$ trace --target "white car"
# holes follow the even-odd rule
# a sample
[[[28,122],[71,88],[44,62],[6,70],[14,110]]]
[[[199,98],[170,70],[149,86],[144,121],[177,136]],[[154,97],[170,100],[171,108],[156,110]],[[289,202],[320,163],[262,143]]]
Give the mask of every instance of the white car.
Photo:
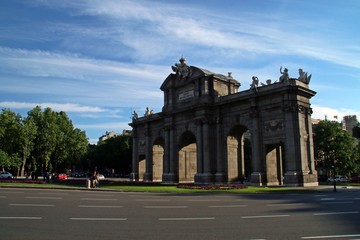
[[[12,174],[8,172],[0,172],[0,178],[5,179],[3,178],[9,179],[13,178]]]
[[[98,174],[97,176],[98,180],[104,180],[105,178],[103,174]]]
[[[335,177],[335,182],[349,182],[349,180],[346,176],[342,176],[338,175],[336,176]],[[334,182],[334,178],[332,177],[328,179],[328,182]]]

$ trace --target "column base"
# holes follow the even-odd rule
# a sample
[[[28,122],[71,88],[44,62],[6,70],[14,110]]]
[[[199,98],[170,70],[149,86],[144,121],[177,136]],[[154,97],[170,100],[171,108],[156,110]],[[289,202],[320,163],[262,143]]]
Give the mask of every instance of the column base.
[[[318,186],[317,174],[311,174],[294,171],[289,171],[284,174],[284,185],[287,186],[298,186],[302,187],[309,186]]]
[[[198,173],[196,174],[195,175],[195,183],[199,183],[203,184],[212,183],[214,182],[214,175],[210,173]]]
[[[143,181],[148,182],[152,182],[153,178],[152,177],[152,173],[146,173],[145,172]]]
[[[179,179],[178,174],[170,173],[167,173],[163,174],[162,178],[162,182],[167,183],[178,183],[179,181]]]
[[[216,173],[215,176],[215,182],[218,183],[226,183],[227,181],[225,173]]]

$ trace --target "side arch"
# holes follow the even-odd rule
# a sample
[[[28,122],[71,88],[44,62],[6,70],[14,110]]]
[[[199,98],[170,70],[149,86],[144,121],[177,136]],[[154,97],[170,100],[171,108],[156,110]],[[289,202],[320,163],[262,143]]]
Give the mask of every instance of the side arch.
[[[181,136],[179,140],[178,157],[179,182],[194,182],[195,175],[197,172],[197,150],[196,139],[195,135],[191,132],[189,131],[185,131]]]
[[[163,138],[159,137],[154,141],[152,148],[152,173],[153,181],[159,182],[162,181],[163,172],[164,158],[164,151],[165,141]]]

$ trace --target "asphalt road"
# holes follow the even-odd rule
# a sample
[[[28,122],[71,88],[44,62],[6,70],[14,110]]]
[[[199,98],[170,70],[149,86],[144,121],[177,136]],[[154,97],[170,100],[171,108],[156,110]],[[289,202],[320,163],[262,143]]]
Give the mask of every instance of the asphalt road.
[[[197,239],[195,240],[228,239],[266,240],[275,239],[360,239],[360,189],[339,190],[335,193],[328,191],[321,193],[236,195],[232,194],[175,194],[131,193],[90,190],[65,190],[0,188],[0,239],[49,239],[53,240],[62,239],[140,239],[167,239],[176,240]]]

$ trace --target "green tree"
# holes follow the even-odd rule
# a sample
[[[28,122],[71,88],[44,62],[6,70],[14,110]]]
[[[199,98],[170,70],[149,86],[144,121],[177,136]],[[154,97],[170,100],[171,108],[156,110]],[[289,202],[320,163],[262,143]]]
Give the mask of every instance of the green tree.
[[[8,109],[3,109],[1,114],[0,115],[0,131],[1,135],[0,142],[0,148],[8,154],[10,155],[14,153],[18,153],[20,148],[20,145],[17,139],[19,138],[21,127],[21,117],[20,115],[15,113]]]
[[[101,171],[108,169],[115,169],[117,173],[124,174],[129,174],[131,170],[132,148],[132,139],[130,135],[122,134],[124,135],[120,135],[108,139],[95,146],[95,145],[90,146],[90,149],[88,157],[90,159],[92,168],[97,167]]]
[[[88,150],[88,141],[85,132],[75,128],[65,112],[55,112],[48,108],[42,111],[40,105],[29,111],[27,117],[23,119],[20,115],[13,112],[8,109],[3,109],[0,115],[0,167],[5,168],[12,168],[19,172],[21,168],[21,174],[23,177],[26,167],[39,174],[40,171],[49,170],[60,168],[70,167],[77,164],[82,158]]]
[[[35,123],[38,129],[34,142],[35,145],[34,150],[32,153],[33,161],[33,171],[41,172],[39,171],[43,171],[52,166],[49,166],[50,157],[54,151],[56,146],[58,129],[57,123],[56,119],[57,119],[56,113],[49,108],[46,108],[42,113],[41,107],[37,106],[32,110],[28,113],[28,117]]]
[[[25,175],[25,169],[27,161],[27,159],[33,149],[34,145],[34,140],[36,136],[37,131],[37,127],[34,122],[31,118],[24,118],[22,122],[22,128],[20,134],[19,141],[21,146],[22,154],[22,158],[21,171],[20,175],[23,176]]]
[[[13,168],[19,170],[21,163],[20,158],[20,154],[22,150],[21,146],[21,142],[18,141],[21,137],[22,125],[22,120],[20,115],[15,113],[8,109],[3,109],[0,115],[0,140],[1,160],[1,164],[2,168]]]
[[[34,140],[35,147],[31,153],[32,162],[31,165],[32,171],[36,171],[38,172],[48,170],[52,171],[65,170],[65,168],[70,168],[72,164],[75,164],[86,153],[88,142],[85,132],[75,128],[65,112],[55,112],[48,108],[42,111],[39,105],[28,113],[28,118],[36,125],[37,129],[36,136]]]
[[[4,151],[0,149],[0,165],[1,169],[0,170],[3,171],[11,166],[11,157]]]
[[[334,121],[325,120],[314,126],[314,143],[315,157],[318,161],[319,164],[318,167],[321,167],[327,170],[328,176],[331,168],[336,167],[337,173],[342,174],[350,175],[353,171],[354,165],[356,162],[354,158],[355,154],[355,144],[354,140],[350,134],[342,129],[341,124]]]
[[[359,124],[353,128],[353,137],[354,137],[360,140],[360,124]]]

